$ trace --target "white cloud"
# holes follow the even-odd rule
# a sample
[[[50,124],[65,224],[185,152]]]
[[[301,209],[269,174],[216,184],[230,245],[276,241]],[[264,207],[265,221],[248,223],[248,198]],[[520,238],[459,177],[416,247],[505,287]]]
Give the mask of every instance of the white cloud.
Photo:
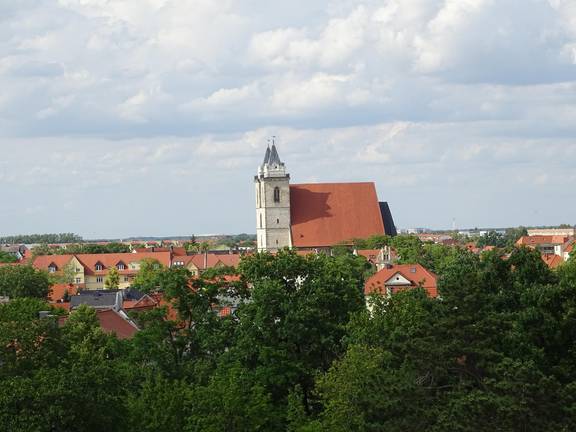
[[[572,167],[576,161],[576,4],[571,0],[296,0],[281,3],[227,0],[23,0],[3,3],[0,18],[0,181],[0,200],[28,208],[33,201],[55,215],[59,207],[45,198],[47,186],[55,190],[55,202],[73,203],[69,195],[105,194],[121,213],[135,211],[122,203],[122,196],[137,195],[144,203],[154,191],[164,206],[190,212],[178,199],[182,194],[192,195],[209,207],[211,194],[234,195],[235,213],[242,215],[237,222],[193,214],[200,231],[213,231],[230,226],[230,231],[253,230],[249,180],[268,136],[278,134],[281,151],[297,179],[376,180],[383,195],[390,197],[400,225],[441,224],[453,215],[422,215],[423,221],[402,200],[426,202],[438,187],[445,197],[472,193],[486,208],[467,201],[444,204],[460,221],[493,215],[489,205],[500,205],[502,220],[523,224],[521,199],[542,192],[551,201],[564,199],[563,191],[576,182]],[[28,214],[12,231],[37,231],[44,226],[39,214]],[[537,223],[554,223],[552,214],[539,212]],[[143,217],[142,232],[157,221],[152,215]],[[0,226],[12,226],[14,213],[6,212]],[[111,215],[99,232],[115,230]],[[517,201],[497,197],[501,191],[519,197]],[[81,220],[72,207],[68,223]],[[24,188],[23,198],[13,192],[16,184]],[[568,205],[568,216],[576,217],[575,208]],[[77,198],[89,208],[89,198]],[[145,205],[136,208],[147,216]],[[125,195],[113,195],[116,188]]]

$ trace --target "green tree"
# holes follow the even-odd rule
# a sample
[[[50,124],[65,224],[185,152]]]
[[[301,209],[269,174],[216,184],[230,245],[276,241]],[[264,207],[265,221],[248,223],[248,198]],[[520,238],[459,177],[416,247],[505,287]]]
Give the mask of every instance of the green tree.
[[[42,299],[46,298],[49,292],[51,284],[48,273],[44,271],[35,269],[31,266],[27,265],[16,265],[14,266],[4,266],[0,267],[0,295],[7,296],[11,298],[30,297],[40,298]]]
[[[160,284],[160,276],[165,269],[165,268],[158,260],[151,258],[144,258],[140,263],[140,267],[138,272],[132,283],[133,286],[146,293],[156,290]]]
[[[16,263],[18,260],[15,256],[7,252],[1,251],[0,252],[0,263]]]
[[[259,381],[270,394],[274,403],[286,409],[288,396],[296,385],[301,390],[303,411],[309,416],[319,409],[314,393],[314,376],[321,371],[326,371],[343,350],[341,343],[350,314],[363,308],[363,261],[352,257],[333,258],[322,255],[311,255],[303,257],[289,251],[280,251],[276,256],[261,254],[245,258],[240,264],[240,273],[252,288],[250,301],[239,308],[238,342],[233,349],[248,369],[253,370]]]
[[[106,289],[118,289],[120,281],[120,277],[118,269],[115,267],[111,267],[108,272],[108,274],[105,280],[104,285]]]

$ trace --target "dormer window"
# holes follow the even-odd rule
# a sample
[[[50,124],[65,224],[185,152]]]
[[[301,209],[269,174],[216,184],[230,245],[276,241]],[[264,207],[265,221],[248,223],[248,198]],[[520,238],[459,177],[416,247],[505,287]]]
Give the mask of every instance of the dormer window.
[[[48,271],[51,273],[55,273],[58,269],[57,266],[53,263],[51,263],[48,267]]]
[[[279,187],[275,187],[274,190],[274,201],[275,203],[279,203],[280,201],[280,189]]]
[[[124,270],[126,269],[126,265],[122,262],[118,262],[116,266],[118,270]]]
[[[97,271],[101,271],[103,270],[103,266],[99,261],[97,264],[96,262],[95,269]]]

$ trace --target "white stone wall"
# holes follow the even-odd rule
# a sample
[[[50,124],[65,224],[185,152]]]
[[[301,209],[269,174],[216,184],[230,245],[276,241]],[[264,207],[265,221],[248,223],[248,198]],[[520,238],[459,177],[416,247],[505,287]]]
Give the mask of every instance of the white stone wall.
[[[282,177],[277,176],[271,177],[258,176],[255,180],[256,201],[257,235],[258,250],[273,252],[285,247],[291,247],[290,224],[290,203],[289,176],[286,175]],[[274,191],[277,186],[280,192],[280,202],[274,202]]]

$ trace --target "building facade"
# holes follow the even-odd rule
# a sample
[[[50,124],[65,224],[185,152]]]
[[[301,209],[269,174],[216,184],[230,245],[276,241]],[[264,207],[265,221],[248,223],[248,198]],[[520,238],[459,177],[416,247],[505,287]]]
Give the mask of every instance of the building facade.
[[[376,235],[396,235],[396,230],[387,202],[379,202],[374,182],[290,184],[290,178],[285,165],[280,159],[274,143],[271,148],[267,147],[264,159],[254,179],[255,186],[257,247],[259,252],[275,252],[285,247],[311,251],[329,251],[338,244],[352,244],[353,239],[367,238]]]
[[[257,245],[258,251],[269,251],[274,252],[283,248],[292,246],[290,229],[291,225],[290,212],[290,178],[285,166],[280,160],[275,144],[267,148],[263,163],[259,166],[257,175],[254,177],[256,200],[257,234]]]

